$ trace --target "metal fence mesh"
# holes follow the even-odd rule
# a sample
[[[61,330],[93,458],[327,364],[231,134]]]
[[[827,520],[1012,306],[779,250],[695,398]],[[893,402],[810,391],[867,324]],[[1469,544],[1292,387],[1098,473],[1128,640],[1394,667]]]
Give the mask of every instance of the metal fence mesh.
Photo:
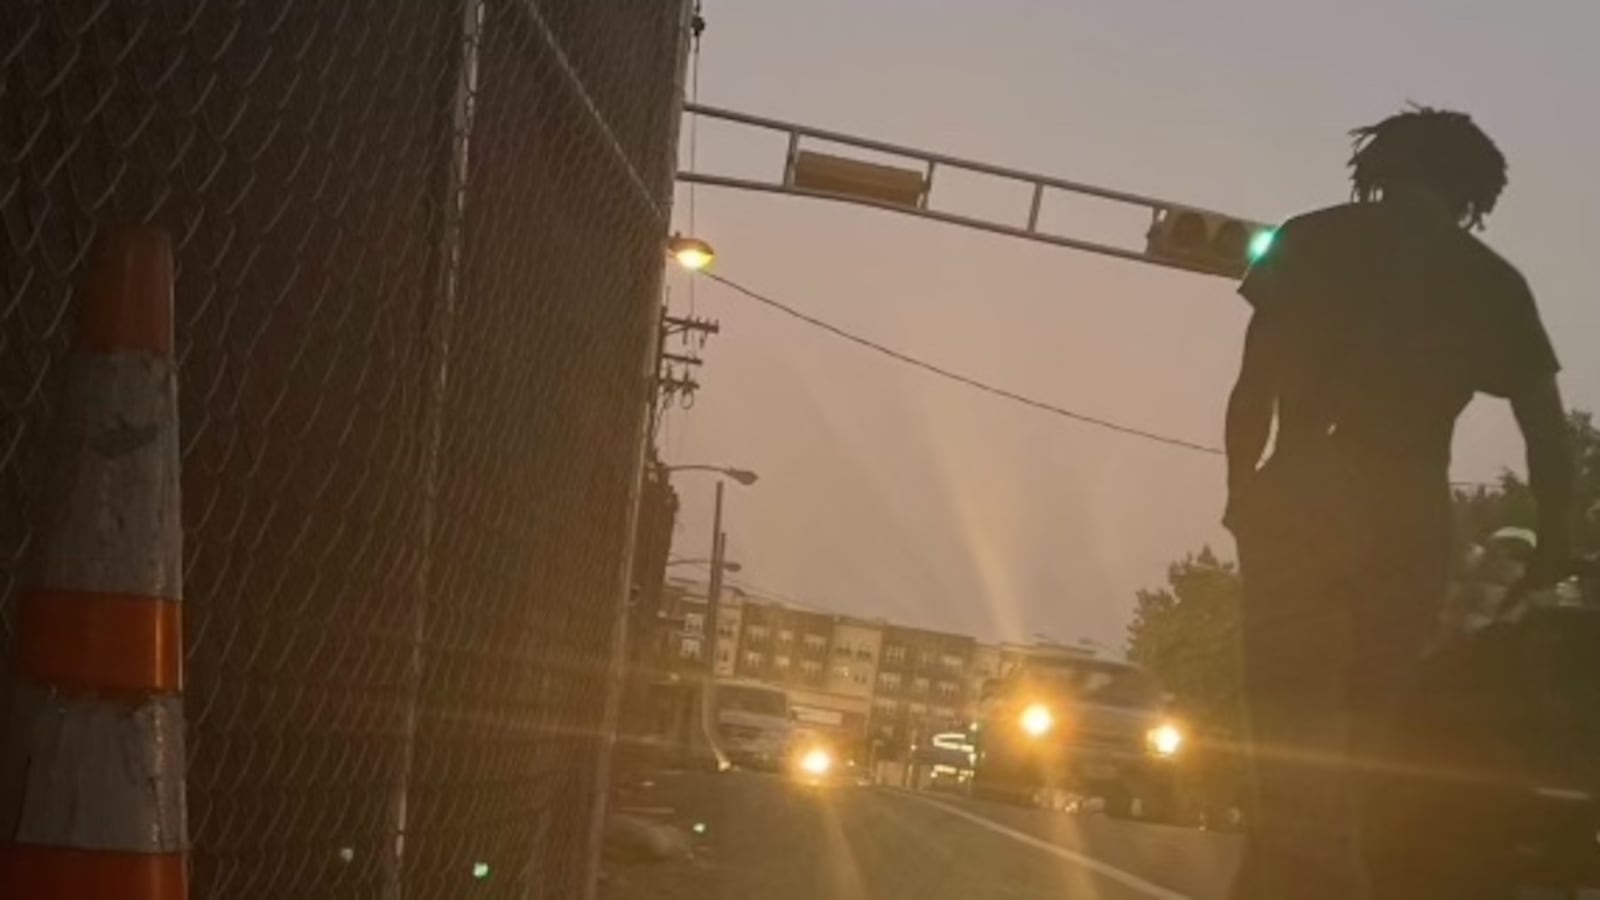
[[[176,249],[185,533],[191,820],[196,898],[567,897],[580,895],[594,865],[596,796],[614,708],[622,605],[643,434],[685,34],[682,0],[433,0],[105,2],[13,0],[0,8],[0,597],[9,611],[35,534],[48,432],[85,252],[100,225],[149,220],[171,231]]]

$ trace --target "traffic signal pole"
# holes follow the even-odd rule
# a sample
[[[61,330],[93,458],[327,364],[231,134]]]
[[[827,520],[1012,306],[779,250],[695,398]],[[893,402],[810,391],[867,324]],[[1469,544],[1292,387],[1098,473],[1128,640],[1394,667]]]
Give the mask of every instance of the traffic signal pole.
[[[1220,212],[1151,197],[719,108],[686,103],[684,113],[787,136],[787,150],[780,180],[766,181],[699,171],[679,171],[677,178],[685,183],[847,202],[955,225],[1121,259],[1216,276],[1239,278],[1253,257],[1270,242],[1271,225]],[[1038,224],[1044,200],[1052,193],[1086,196],[1148,210],[1152,220],[1141,245],[1119,246],[1042,229]],[[1030,186],[1025,225],[933,208],[930,201],[937,174],[952,169]],[[904,158],[911,166],[896,166],[811,151],[803,145],[811,141]]]

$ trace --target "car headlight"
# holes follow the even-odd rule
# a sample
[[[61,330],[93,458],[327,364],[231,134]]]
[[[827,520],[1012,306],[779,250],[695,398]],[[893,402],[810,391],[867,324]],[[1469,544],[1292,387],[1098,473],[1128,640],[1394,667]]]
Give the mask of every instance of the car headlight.
[[[1177,727],[1171,724],[1163,724],[1147,732],[1146,738],[1148,747],[1159,756],[1169,757],[1178,753],[1184,741],[1182,733]]]
[[[1025,733],[1033,737],[1040,737],[1048,733],[1053,729],[1055,722],[1054,715],[1048,707],[1042,704],[1032,704],[1024,709],[1019,719],[1019,725]]]
[[[833,758],[829,752],[820,748],[814,748],[803,755],[800,761],[800,768],[809,775],[822,776],[827,774],[833,766]]]

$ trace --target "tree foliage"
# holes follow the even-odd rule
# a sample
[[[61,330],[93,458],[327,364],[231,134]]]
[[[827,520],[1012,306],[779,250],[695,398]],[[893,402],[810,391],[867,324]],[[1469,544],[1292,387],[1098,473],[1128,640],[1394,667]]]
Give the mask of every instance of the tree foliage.
[[[1497,529],[1506,526],[1535,527],[1537,523],[1537,508],[1526,481],[1510,471],[1502,473],[1497,484],[1457,492],[1455,506],[1455,538],[1461,546],[1481,540]],[[1576,513],[1573,532],[1575,548],[1580,554],[1600,553],[1600,433],[1590,412],[1572,411],[1568,420],[1576,468],[1574,507]]]
[[[1240,722],[1241,677],[1238,615],[1242,589],[1238,570],[1207,547],[1169,566],[1166,586],[1137,592],[1134,616],[1128,628],[1127,656],[1155,673],[1174,695],[1178,705],[1200,728],[1233,733]],[[1524,479],[1506,471],[1497,484],[1456,493],[1454,510],[1455,538],[1461,551],[1505,526],[1535,527],[1536,507]],[[1568,418],[1577,466],[1574,541],[1581,554],[1600,554],[1600,434],[1590,413],[1574,411]]]
[[[1128,657],[1156,674],[1174,695],[1176,703],[1188,718],[1208,729],[1231,731],[1238,726],[1241,683],[1238,620],[1242,584],[1234,564],[1220,560],[1208,546],[1169,567],[1166,587],[1137,592],[1134,618],[1128,629]]]

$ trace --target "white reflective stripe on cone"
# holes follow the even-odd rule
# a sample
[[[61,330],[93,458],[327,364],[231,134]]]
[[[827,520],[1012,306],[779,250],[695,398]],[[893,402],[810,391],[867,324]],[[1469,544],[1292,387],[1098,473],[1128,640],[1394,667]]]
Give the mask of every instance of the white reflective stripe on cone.
[[[185,764],[182,699],[174,696],[152,698],[138,706],[70,696],[31,685],[15,686],[11,722],[0,763],[0,813],[15,826],[10,834],[0,836],[16,844],[153,854],[180,852],[188,848],[183,774]]]
[[[175,367],[172,362],[149,353],[125,352],[98,354],[76,352],[72,360],[58,434],[50,497],[52,517],[42,542],[37,585],[49,589],[181,599],[182,555]]]

